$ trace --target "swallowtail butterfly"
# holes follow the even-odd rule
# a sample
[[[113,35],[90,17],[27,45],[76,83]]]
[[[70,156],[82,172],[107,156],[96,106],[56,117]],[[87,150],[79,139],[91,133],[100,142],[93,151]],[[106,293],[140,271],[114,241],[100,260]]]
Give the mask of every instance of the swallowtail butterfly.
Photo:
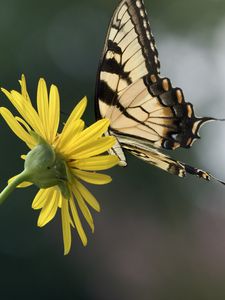
[[[116,145],[109,151],[118,156],[123,167],[127,164],[123,149],[127,150],[135,156],[172,174],[184,177],[187,173],[195,175],[206,180],[210,180],[211,175],[207,172],[173,159],[159,151],[161,149],[174,150],[180,147],[189,148],[199,136],[198,131],[205,122],[217,119],[207,117],[199,118],[195,116],[192,104],[185,101],[184,94],[180,88],[174,88],[169,79],[160,77],[160,64],[154,38],[152,34],[144,5],[143,0],[121,0],[112,17],[107,34],[98,72],[95,97],[96,113],[97,118],[108,118],[110,122],[110,127],[107,134],[115,136],[117,140]]]

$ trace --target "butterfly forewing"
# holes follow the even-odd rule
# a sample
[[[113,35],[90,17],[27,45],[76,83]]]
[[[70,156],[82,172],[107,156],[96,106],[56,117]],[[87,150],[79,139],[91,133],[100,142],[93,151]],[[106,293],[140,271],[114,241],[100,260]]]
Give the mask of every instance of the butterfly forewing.
[[[150,72],[156,74],[159,72],[160,65],[158,59],[158,53],[156,48],[154,39],[151,33],[149,24],[144,6],[142,1],[137,1],[127,0],[121,2],[115,11],[111,21],[106,39],[102,57],[100,63],[97,81],[96,96],[98,103],[96,109],[98,117],[104,117],[109,105],[110,106],[116,106],[118,102],[118,94],[122,93],[127,87],[140,78]]]

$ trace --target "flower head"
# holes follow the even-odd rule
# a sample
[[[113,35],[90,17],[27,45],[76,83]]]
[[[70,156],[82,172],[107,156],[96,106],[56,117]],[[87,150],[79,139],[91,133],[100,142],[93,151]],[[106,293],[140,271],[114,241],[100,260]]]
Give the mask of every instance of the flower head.
[[[21,92],[2,90],[21,116],[15,116],[5,107],[0,107],[0,113],[14,133],[22,140],[23,140],[30,149],[29,153],[25,157],[24,171],[10,180],[9,186],[0,194],[0,202],[8,195],[11,186],[24,187],[33,184],[37,185],[40,189],[33,201],[32,205],[33,209],[41,209],[37,224],[42,227],[52,220],[56,214],[58,208],[61,209],[62,225],[64,248],[64,254],[69,253],[71,246],[71,226],[76,228],[79,235],[82,241],[83,245],[87,245],[87,238],[81,223],[78,211],[78,207],[89,225],[93,233],[94,225],[89,206],[97,211],[101,210],[98,202],[81,181],[99,185],[108,183],[112,180],[110,176],[95,172],[111,168],[119,162],[116,156],[106,154],[100,155],[115,145],[115,138],[102,135],[107,131],[109,124],[108,119],[103,119],[86,128],[84,121],[80,119],[87,105],[87,98],[82,99],[73,110],[60,132],[59,133],[60,117],[60,102],[58,90],[56,86],[52,85],[48,96],[47,86],[43,78],[39,80],[37,91],[37,111],[33,106],[27,91],[25,78],[23,75],[20,81],[21,88]]]

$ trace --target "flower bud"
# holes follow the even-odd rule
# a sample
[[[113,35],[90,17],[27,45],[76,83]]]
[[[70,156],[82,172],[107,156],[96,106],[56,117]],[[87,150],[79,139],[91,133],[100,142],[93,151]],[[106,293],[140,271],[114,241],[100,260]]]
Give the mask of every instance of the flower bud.
[[[24,166],[26,174],[28,174],[29,181],[33,183],[40,188],[48,188],[56,185],[63,186],[63,189],[66,189],[64,185],[66,185],[65,182],[67,182],[67,174],[66,165],[64,159],[55,153],[54,149],[47,143],[42,139],[38,136],[38,144],[28,153],[26,157]],[[64,194],[68,194],[65,191]]]

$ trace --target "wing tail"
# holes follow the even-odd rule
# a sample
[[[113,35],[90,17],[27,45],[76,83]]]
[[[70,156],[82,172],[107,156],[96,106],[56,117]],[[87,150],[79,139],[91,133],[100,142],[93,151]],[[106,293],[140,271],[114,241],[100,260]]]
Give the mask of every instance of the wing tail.
[[[211,178],[219,182],[225,186],[225,182],[215,177],[208,172],[189,165],[185,163],[175,160],[168,156],[154,149],[141,149],[132,145],[123,145],[123,147],[127,149],[130,153],[139,158],[150,164],[155,166],[173,175],[179,176],[180,177],[184,177],[188,174],[196,176],[203,179],[209,182]]]

